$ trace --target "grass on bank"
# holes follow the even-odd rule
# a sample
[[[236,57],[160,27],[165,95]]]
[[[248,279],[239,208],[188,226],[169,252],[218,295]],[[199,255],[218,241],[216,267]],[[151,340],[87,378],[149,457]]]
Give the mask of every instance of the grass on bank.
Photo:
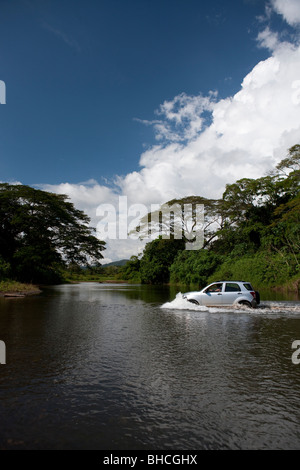
[[[36,286],[32,284],[28,283],[26,284],[11,280],[2,280],[4,281],[0,281],[0,294],[16,293],[21,294],[31,294],[39,292],[39,288]]]

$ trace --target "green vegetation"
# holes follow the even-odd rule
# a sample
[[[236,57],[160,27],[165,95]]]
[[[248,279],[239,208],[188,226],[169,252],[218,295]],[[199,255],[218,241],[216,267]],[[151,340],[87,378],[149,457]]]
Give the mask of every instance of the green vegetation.
[[[140,260],[138,256],[132,256],[128,262],[123,266],[120,268],[117,277],[125,280],[129,282],[134,282],[139,283],[141,282],[140,265]]]
[[[89,263],[98,263],[102,257],[101,252],[104,248],[104,242],[98,240],[93,234],[93,229],[88,226],[89,219],[82,211],[75,209],[72,203],[67,201],[67,196],[55,194],[34,189],[28,186],[5,184],[0,184],[0,281],[8,279],[25,283],[31,283],[44,284],[60,282],[63,278],[63,270],[69,266],[89,265]]]
[[[296,145],[289,150],[289,154],[276,168],[273,173],[258,179],[242,179],[233,184],[227,185],[222,198],[217,200],[194,196],[167,202],[169,206],[180,204],[183,212],[185,204],[205,204],[204,245],[203,250],[187,251],[173,239],[167,240],[155,240],[147,244],[141,259],[131,260],[123,269],[124,276],[129,279],[131,275],[139,276],[142,282],[151,284],[166,282],[202,286],[217,279],[245,279],[260,287],[288,286],[294,290],[299,290],[300,268],[300,194],[299,190],[300,174],[300,145]],[[151,213],[144,219],[144,226],[151,217]],[[146,230],[141,224],[141,232]]]
[[[222,262],[223,258],[222,256],[211,251],[205,250],[198,251],[183,251],[178,254],[170,268],[170,281],[173,283],[180,283],[188,285],[205,285],[209,276],[211,276]]]
[[[185,245],[183,240],[165,239],[159,238],[147,244],[144,250],[142,258],[140,262],[140,274],[142,283],[159,284],[167,283],[169,281],[170,273],[170,268],[175,259],[178,252],[183,250]]]
[[[81,267],[77,265],[69,266],[62,271],[62,275],[65,282],[104,282],[113,281],[118,282],[123,279],[120,279],[120,266],[124,265],[112,264],[107,266],[87,266]]]
[[[0,281],[0,293],[6,294],[11,293],[29,294],[38,293],[39,291],[40,290],[36,286],[32,284],[20,283],[16,281]]]
[[[105,243],[97,239],[88,225],[89,219],[83,212],[74,208],[65,195],[58,195],[19,185],[0,184],[0,292],[18,290],[23,287],[9,281],[43,284],[60,282],[97,281],[123,281],[156,284],[170,283],[202,287],[209,282],[219,279],[245,279],[259,288],[284,286],[299,291],[300,277],[300,194],[299,190],[300,176],[300,145],[295,145],[271,174],[257,179],[245,178],[226,186],[222,199],[209,199],[199,196],[192,196],[177,200],[170,201],[164,205],[177,208],[170,227],[170,220],[161,218],[158,211],[154,214],[161,230],[161,236],[147,244],[141,256],[134,256],[124,264],[124,259],[118,265],[100,266]],[[204,204],[204,244],[202,250],[185,250],[185,239],[178,240],[174,230],[175,222],[181,218],[187,203],[193,206],[195,215],[196,204]],[[139,229],[142,236],[148,229],[148,222],[153,214],[148,214],[141,222]],[[171,231],[169,239],[165,237],[167,229]]]

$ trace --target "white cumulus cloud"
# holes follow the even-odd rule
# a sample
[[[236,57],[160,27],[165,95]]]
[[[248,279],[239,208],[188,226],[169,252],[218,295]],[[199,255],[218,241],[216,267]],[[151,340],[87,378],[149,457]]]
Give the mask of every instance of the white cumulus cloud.
[[[294,26],[300,23],[300,4],[299,0],[272,0],[272,5],[275,11],[283,16],[286,21],[291,25]]]
[[[226,184],[243,177],[259,177],[275,166],[278,161],[285,156],[287,149],[299,141],[300,129],[299,85],[300,49],[290,44],[285,43],[279,45],[268,59],[257,64],[244,79],[239,90],[234,96],[218,101],[215,95],[206,97],[205,107],[190,107],[187,129],[189,133],[193,122],[197,123],[203,118],[202,113],[210,112],[210,124],[198,132],[192,133],[189,139],[185,133],[185,140],[172,138],[170,142],[153,146],[141,155],[140,163],[142,167],[140,171],[127,174],[119,183],[123,193],[137,199],[142,198],[143,202],[147,201],[162,202],[175,197],[180,197],[190,194],[200,194],[208,197],[221,196]],[[182,118],[189,103],[188,97],[181,95],[174,99],[165,112],[165,127],[182,122]],[[180,102],[181,108],[174,110],[173,104]],[[161,130],[154,125],[154,129],[161,137]]]
[[[279,40],[278,33],[271,31],[269,27],[266,27],[265,29],[258,34],[257,39],[260,46],[261,47],[266,48],[272,51],[274,51],[278,46],[280,42]]]
[[[141,155],[140,162],[141,168],[122,177],[117,177],[115,183],[117,190],[99,184],[95,181],[79,184],[44,185],[42,188],[56,192],[68,194],[76,206],[86,212],[91,217],[94,227],[98,222],[96,211],[99,204],[110,203],[118,209],[119,195],[127,196],[129,204],[143,204],[150,209],[151,204],[160,203],[189,195],[199,195],[207,197],[221,197],[227,183],[232,183],[243,177],[256,178],[264,175],[270,170],[283,158],[290,147],[300,142],[300,46],[296,43],[280,42],[279,36],[267,28],[257,37],[260,45],[269,49],[270,57],[258,63],[242,81],[240,89],[236,94],[225,99],[218,99],[217,92],[212,92],[205,96],[190,96],[183,92],[172,100],[164,102],[157,111],[155,121],[144,121],[147,125],[152,125],[157,139],[155,144]],[[108,240],[108,248],[105,254],[110,259],[125,258],[142,250],[135,240]],[[283,15],[290,25],[300,21],[300,0],[272,0],[274,11]]]

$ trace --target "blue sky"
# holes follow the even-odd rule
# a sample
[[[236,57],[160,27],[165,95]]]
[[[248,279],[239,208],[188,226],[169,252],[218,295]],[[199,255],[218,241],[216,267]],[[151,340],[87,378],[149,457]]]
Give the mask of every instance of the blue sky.
[[[252,0],[212,1],[178,0],[135,0],[39,1],[1,0],[0,5],[0,79],[5,81],[7,89],[7,106],[1,107],[0,118],[1,139],[0,148],[0,179],[7,181],[17,180],[27,184],[73,182],[105,178],[109,180],[117,174],[121,176],[138,167],[140,155],[154,140],[153,130],[135,119],[151,120],[160,104],[183,92],[189,95],[206,94],[211,90],[217,90],[220,97],[226,97],[238,89],[243,78],[258,61],[267,57],[268,51],[258,47],[255,40],[260,24],[256,17],[264,14],[265,2]]]
[[[74,204],[89,215],[94,226],[98,223],[97,206],[109,203],[117,206],[119,195],[127,196],[129,204],[155,204],[192,194],[210,197],[220,197],[226,185],[244,177],[256,178],[267,173],[286,155],[288,148],[300,142],[300,0],[71,0],[0,0],[0,78],[6,85],[6,105],[0,105],[0,181],[17,182],[68,195]],[[135,253],[136,245],[116,239],[107,249],[108,260],[128,257]]]

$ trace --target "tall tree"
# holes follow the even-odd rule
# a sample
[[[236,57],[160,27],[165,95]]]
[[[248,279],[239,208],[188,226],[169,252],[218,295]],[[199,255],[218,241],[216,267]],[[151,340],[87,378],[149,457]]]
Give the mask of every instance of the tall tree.
[[[66,195],[60,195],[35,189],[31,187],[22,185],[10,185],[6,183],[0,185],[0,257],[4,262],[9,263],[12,276],[22,281],[43,282],[53,282],[57,277],[59,265],[66,265],[70,263],[75,263],[80,265],[99,262],[103,257],[101,253],[104,248],[105,242],[98,240],[94,234],[94,229],[89,226],[90,219],[84,212],[75,208]]]
[[[163,239],[160,237],[146,244],[140,263],[140,274],[142,283],[149,284],[161,284],[169,282],[170,277],[170,273],[169,269],[179,251],[184,250],[184,240],[167,239]]]

